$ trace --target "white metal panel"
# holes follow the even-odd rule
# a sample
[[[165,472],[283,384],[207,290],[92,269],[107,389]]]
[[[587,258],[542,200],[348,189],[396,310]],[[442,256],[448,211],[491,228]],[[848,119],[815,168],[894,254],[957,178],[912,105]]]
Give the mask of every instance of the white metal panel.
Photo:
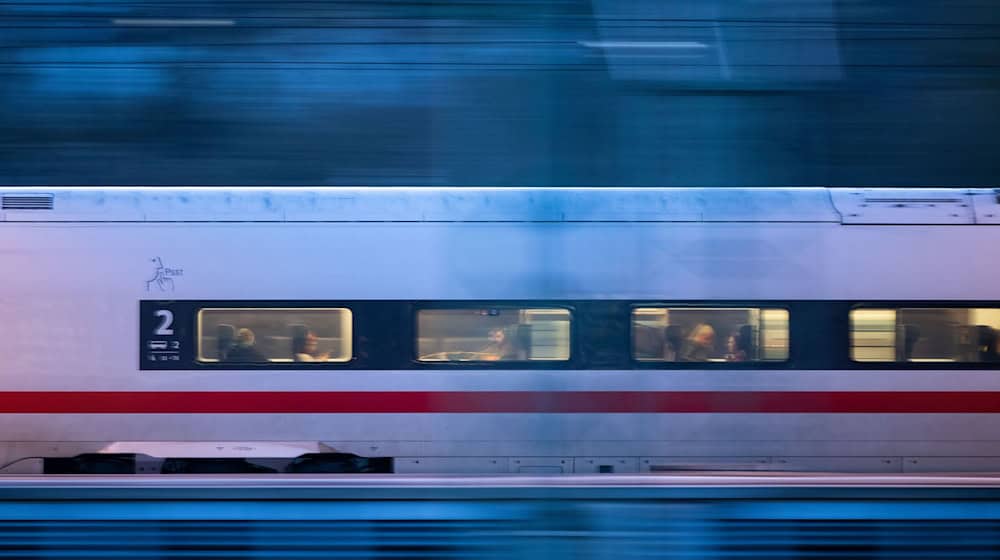
[[[947,473],[952,472],[1000,472],[1000,456],[933,457],[924,457],[905,457],[903,464],[904,472],[910,473],[931,472]]]
[[[879,456],[873,457],[833,457],[815,456],[813,457],[772,457],[772,463],[775,470],[805,471],[820,472],[848,472],[852,473],[869,472],[903,472],[902,457]]]
[[[972,204],[972,191],[957,189],[898,189],[874,188],[872,189],[830,189],[832,200],[844,224],[923,224],[927,225],[940,224],[976,224]]]
[[[572,457],[510,457],[508,464],[509,472],[515,474],[565,474],[574,472],[574,461]]]
[[[993,225],[1000,225],[1000,189],[994,189],[990,192],[976,192],[972,197],[975,213],[976,224]]]
[[[4,436],[0,441],[93,441],[99,438],[114,441],[289,441],[316,440],[339,450],[353,441],[364,456],[384,453],[377,442],[447,442],[454,455],[500,455],[633,456],[656,451],[656,456],[699,456],[711,448],[715,454],[804,456],[815,455],[916,455],[952,441],[977,442],[967,449],[996,449],[999,418],[994,414],[879,414],[875,423],[871,414],[791,414],[769,413],[724,414],[704,413],[672,414],[491,414],[487,413],[465,414],[317,414],[35,414],[0,414]],[[423,445],[424,452],[402,454],[406,456],[441,455]],[[880,450],[888,442],[902,442],[896,451]],[[464,447],[480,451],[458,453]],[[849,454],[842,449],[865,450]]]
[[[716,298],[800,299],[836,297],[828,284],[830,237],[840,226],[823,224],[663,224],[423,224],[171,225],[128,224],[73,226],[40,225],[0,228],[0,250],[5,251],[5,264],[23,272],[2,279],[7,292],[62,297],[107,294],[119,302],[128,298],[209,299],[556,299],[621,297],[709,299]],[[184,271],[169,293],[146,289],[157,256],[167,266]]]
[[[638,457],[576,457],[574,460],[574,473],[596,473],[609,474],[634,473],[638,472]]]
[[[759,456],[742,456],[738,457],[732,456],[708,457],[686,456],[667,456],[665,457],[642,457],[639,461],[640,472],[666,472],[680,470],[702,470],[706,471],[719,470],[761,470],[770,468],[771,461],[769,457]]]
[[[509,472],[509,463],[507,457],[395,457],[394,462],[394,472],[402,474],[466,474],[505,473]]]
[[[919,300],[1000,300],[1000,285],[996,280],[1000,271],[997,260],[986,257],[984,248],[994,246],[1000,241],[1000,229],[990,227],[898,225],[888,226],[861,225],[840,228],[828,236],[824,249],[829,252],[822,256],[824,291],[833,299],[880,300],[908,299]]]
[[[315,188],[125,188],[87,189],[82,188],[6,189],[12,193],[53,192],[55,208],[51,211],[7,211],[6,221],[83,222],[177,221],[258,222],[492,222],[631,221],[681,222],[722,221],[751,222],[838,222],[825,188],[696,189],[692,188],[409,188],[319,187]]]

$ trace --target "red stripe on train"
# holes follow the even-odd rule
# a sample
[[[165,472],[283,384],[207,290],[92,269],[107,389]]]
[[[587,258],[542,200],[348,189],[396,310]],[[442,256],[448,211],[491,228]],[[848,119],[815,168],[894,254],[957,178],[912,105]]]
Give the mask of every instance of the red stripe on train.
[[[858,392],[772,391],[501,391],[301,392],[218,392],[214,391],[156,392],[52,392],[17,391],[0,393],[0,413],[93,414],[211,413],[264,414],[287,413],[1000,413],[1000,392],[936,392],[866,391]]]

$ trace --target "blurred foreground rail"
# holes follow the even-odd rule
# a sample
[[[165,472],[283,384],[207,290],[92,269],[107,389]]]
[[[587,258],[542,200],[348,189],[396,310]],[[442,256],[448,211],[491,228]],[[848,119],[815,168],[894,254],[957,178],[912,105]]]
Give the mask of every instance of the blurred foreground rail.
[[[371,476],[277,477],[257,476],[5,477],[0,481],[0,557],[264,558],[983,558],[1000,555],[1000,478],[985,476],[878,476],[685,473],[653,476],[557,477],[427,477]]]

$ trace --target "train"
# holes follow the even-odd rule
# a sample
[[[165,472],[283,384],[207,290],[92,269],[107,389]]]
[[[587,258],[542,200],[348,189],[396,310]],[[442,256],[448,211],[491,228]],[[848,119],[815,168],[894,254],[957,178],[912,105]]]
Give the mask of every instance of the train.
[[[355,472],[469,474],[655,473],[689,469],[866,472],[1000,471],[1000,188],[724,188],[0,187],[0,473]]]

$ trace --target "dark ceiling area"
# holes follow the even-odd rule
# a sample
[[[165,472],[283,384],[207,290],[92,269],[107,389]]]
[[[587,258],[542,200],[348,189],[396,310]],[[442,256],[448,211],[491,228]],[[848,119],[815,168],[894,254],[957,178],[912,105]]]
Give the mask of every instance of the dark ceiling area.
[[[633,0],[534,0],[441,2],[288,0],[110,0],[99,2],[5,0],[0,6],[0,185],[39,185],[796,186],[997,186],[1000,172],[1000,11],[993,0]]]

